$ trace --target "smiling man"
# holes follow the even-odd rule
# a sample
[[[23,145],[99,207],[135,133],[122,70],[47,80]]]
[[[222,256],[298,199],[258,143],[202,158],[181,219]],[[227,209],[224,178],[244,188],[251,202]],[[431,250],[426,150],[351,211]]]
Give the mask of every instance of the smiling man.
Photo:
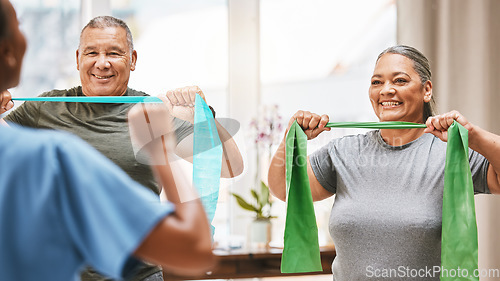
[[[119,166],[135,180],[159,194],[161,189],[157,184],[149,167],[136,161],[129,135],[127,120],[127,114],[133,104],[116,103],[112,104],[47,102],[35,101],[37,102],[25,102],[3,119],[9,123],[15,123],[28,127],[64,130],[79,136],[89,143]],[[70,89],[60,90],[53,90],[42,94],[41,97],[80,96],[146,96],[147,94],[127,87],[131,73],[135,68],[137,53],[133,49],[132,35],[128,27],[122,20],[108,16],[101,16],[93,19],[84,27],[81,33],[79,46],[76,52],[77,66],[80,75],[81,85]],[[174,118],[174,129],[179,143],[187,136],[192,133],[193,127],[188,121]]]
[[[78,135],[123,169],[130,177],[159,194],[162,189],[157,183],[149,166],[138,162],[135,157],[130,138],[126,115],[133,104],[79,103],[47,102],[38,101],[24,103],[4,118],[6,121],[30,127],[64,130]],[[76,52],[77,65],[82,85],[66,90],[54,90],[40,95],[45,97],[64,96],[148,96],[143,92],[137,91],[128,87],[130,72],[135,70],[137,54],[133,46],[132,34],[123,20],[108,16],[101,16],[93,19],[84,27],[81,33],[79,46]],[[195,93],[199,93],[201,97],[205,99],[203,92],[196,86],[192,86],[169,91],[165,94],[167,107],[174,118],[173,123],[178,145],[175,152],[188,161],[192,159],[192,146],[179,143],[185,139],[184,143],[189,143],[188,136],[193,134],[193,106]],[[216,122],[219,135],[224,149],[222,171],[222,177],[238,176],[243,170],[243,161],[237,145],[227,131]],[[161,268],[145,264],[132,280],[136,281],[140,280],[155,281],[163,280]],[[82,274],[82,281],[110,280],[89,269]],[[10,108],[8,101],[4,100],[1,104],[5,109],[0,108],[0,114]]]
[[[87,96],[121,96],[125,94],[130,76],[130,71],[134,71],[137,58],[137,53],[133,48],[130,32],[125,24],[122,28],[110,27],[106,27],[105,18],[102,23],[97,20],[88,24],[83,30],[81,35],[79,48],[76,52],[77,62],[77,69],[79,70],[83,93]]]

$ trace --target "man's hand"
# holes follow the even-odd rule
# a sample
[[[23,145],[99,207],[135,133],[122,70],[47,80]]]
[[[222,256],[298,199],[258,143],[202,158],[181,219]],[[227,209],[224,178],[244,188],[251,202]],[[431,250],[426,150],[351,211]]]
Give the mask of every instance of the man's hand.
[[[166,99],[165,103],[171,115],[178,118],[189,122],[194,125],[194,112],[195,98],[197,93],[206,101],[204,94],[198,86],[189,86],[187,87],[179,88],[172,90],[167,91],[166,95]]]
[[[12,100],[11,99],[11,95],[9,91],[6,90],[0,93],[0,114],[2,114],[9,110],[13,108],[14,104]]]

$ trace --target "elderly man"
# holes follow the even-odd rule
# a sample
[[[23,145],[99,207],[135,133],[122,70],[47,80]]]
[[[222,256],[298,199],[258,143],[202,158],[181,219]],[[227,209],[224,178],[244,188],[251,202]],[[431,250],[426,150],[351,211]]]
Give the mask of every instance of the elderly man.
[[[0,180],[0,223],[2,230],[0,237],[0,280],[15,280],[20,281],[41,280],[62,281],[73,280],[84,265],[91,264],[111,277],[128,279],[139,264],[137,258],[145,259],[183,273],[203,272],[212,268],[215,262],[212,252],[209,225],[199,199],[186,202],[173,201],[162,204],[152,192],[143,188],[114,164],[80,139],[66,133],[13,126],[0,126],[1,175]],[[0,107],[4,110],[11,107],[10,95],[5,90],[18,84],[22,62],[26,48],[26,41],[19,29],[15,11],[9,0],[0,0]],[[153,167],[166,193],[174,198],[179,191],[195,192],[190,184],[182,184],[167,162]],[[140,131],[144,113],[142,107],[135,107],[129,114],[130,132]],[[161,117],[161,121],[170,119],[166,108],[148,106],[148,116],[152,119]],[[165,157],[169,152],[154,143],[146,148],[151,157]],[[151,129],[163,131],[169,127],[169,122],[155,122]]]
[[[161,189],[157,184],[149,166],[136,161],[132,147],[127,125],[127,113],[132,104],[61,103],[36,101],[38,102],[26,102],[5,117],[5,121],[31,127],[58,129],[71,132],[81,137],[114,162],[135,180],[159,194]],[[78,50],[76,51],[77,63],[82,86],[66,90],[54,90],[40,95],[45,97],[62,96],[144,96],[148,94],[128,88],[130,72],[135,69],[137,53],[133,48],[132,35],[127,25],[121,20],[108,16],[101,16],[91,20],[82,30]],[[194,96],[197,92],[204,98],[202,91],[196,86],[166,92],[166,104],[174,118],[173,124],[178,144],[176,152],[179,156],[190,160],[192,155],[192,147],[180,143],[192,133]],[[224,147],[222,177],[230,177],[240,174],[243,169],[242,158],[234,141],[224,128],[217,123],[218,132]],[[160,268],[147,265],[131,280],[163,280]],[[82,281],[106,279],[94,271],[87,271],[82,274]],[[11,106],[4,100],[0,113]]]

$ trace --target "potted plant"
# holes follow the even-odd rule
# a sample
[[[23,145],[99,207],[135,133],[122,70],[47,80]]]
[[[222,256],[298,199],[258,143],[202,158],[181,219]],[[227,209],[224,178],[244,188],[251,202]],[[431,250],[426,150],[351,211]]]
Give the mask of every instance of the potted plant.
[[[250,225],[249,230],[249,235],[248,239],[251,247],[257,246],[259,248],[264,247],[268,248],[271,237],[271,227],[272,229],[271,219],[276,217],[271,215],[272,202],[270,199],[269,187],[262,181],[261,182],[260,190],[251,189],[251,195],[256,200],[256,204],[249,203],[239,195],[234,193],[231,193],[235,198],[239,206],[244,209],[255,213],[254,219]]]

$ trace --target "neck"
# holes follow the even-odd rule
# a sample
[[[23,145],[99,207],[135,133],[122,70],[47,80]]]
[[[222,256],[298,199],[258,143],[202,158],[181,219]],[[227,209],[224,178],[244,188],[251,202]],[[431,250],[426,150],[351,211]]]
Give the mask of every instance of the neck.
[[[128,89],[129,88],[125,88],[123,92],[117,95],[113,94],[107,94],[103,95],[88,93],[84,87],[82,87],[82,91],[83,95],[91,97],[96,96],[122,96],[126,94]]]
[[[418,128],[416,129],[381,129],[381,135],[384,141],[388,144],[392,146],[401,146],[413,141],[417,139],[424,134],[424,128]]]

